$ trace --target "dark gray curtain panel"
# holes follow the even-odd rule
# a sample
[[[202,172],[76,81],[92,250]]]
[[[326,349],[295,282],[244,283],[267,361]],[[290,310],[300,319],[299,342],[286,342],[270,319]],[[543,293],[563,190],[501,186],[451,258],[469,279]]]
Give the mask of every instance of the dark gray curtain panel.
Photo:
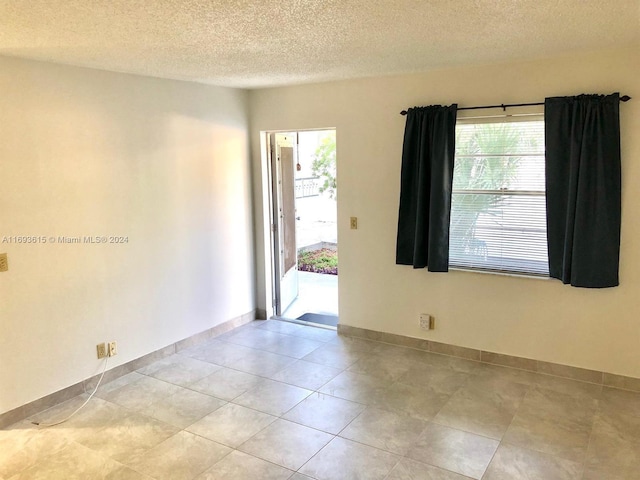
[[[619,107],[619,94],[607,95],[592,95],[546,98],[545,103],[546,186],[547,229],[550,276],[577,287],[603,288],[617,286],[619,282],[618,272],[620,241],[621,207],[621,173]]]
[[[402,157],[401,184],[396,253],[396,263],[402,265],[411,265],[415,268],[427,268],[429,272],[448,272],[449,254],[449,230],[455,147],[455,132],[457,105],[448,106],[432,106],[409,109],[407,114]]]

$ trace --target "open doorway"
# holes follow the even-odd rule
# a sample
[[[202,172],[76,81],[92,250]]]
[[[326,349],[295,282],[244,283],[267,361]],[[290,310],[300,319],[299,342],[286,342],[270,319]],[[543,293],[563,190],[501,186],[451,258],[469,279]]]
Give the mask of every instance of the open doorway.
[[[335,129],[275,133],[269,134],[270,167],[272,182],[272,224],[274,288],[275,309],[276,315],[289,320],[300,321],[335,327],[338,322],[338,258],[337,225],[336,136]]]

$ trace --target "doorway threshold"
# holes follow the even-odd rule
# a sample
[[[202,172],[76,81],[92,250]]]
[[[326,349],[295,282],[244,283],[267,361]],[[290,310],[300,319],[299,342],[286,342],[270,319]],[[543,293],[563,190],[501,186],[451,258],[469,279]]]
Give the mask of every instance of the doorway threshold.
[[[339,320],[337,315],[321,313],[308,312],[296,318],[299,320],[311,323],[327,325],[337,327],[338,321]]]
[[[324,329],[328,330],[337,331],[337,327],[329,325],[317,323],[314,323],[293,318],[289,318],[281,316],[274,315],[270,319],[301,325]]]

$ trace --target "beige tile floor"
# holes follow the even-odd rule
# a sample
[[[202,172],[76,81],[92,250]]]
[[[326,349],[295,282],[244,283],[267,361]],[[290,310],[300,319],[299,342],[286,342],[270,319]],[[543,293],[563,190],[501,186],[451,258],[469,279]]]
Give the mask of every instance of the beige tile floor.
[[[64,425],[38,429],[27,420],[0,431],[0,480],[45,479],[181,480],[204,479],[432,480],[495,479],[561,480],[640,479],[640,394],[357,339],[337,336],[334,331],[272,320],[255,322],[103,385],[84,409]],[[56,421],[75,409],[87,396],[81,396],[35,416],[38,421]]]

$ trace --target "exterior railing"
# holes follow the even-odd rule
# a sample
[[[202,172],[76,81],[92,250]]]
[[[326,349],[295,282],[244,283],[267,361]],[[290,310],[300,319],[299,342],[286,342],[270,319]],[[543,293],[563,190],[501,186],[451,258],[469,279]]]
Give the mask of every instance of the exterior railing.
[[[295,198],[302,198],[315,196],[319,196],[320,180],[318,177],[306,177],[302,178],[295,178]]]

